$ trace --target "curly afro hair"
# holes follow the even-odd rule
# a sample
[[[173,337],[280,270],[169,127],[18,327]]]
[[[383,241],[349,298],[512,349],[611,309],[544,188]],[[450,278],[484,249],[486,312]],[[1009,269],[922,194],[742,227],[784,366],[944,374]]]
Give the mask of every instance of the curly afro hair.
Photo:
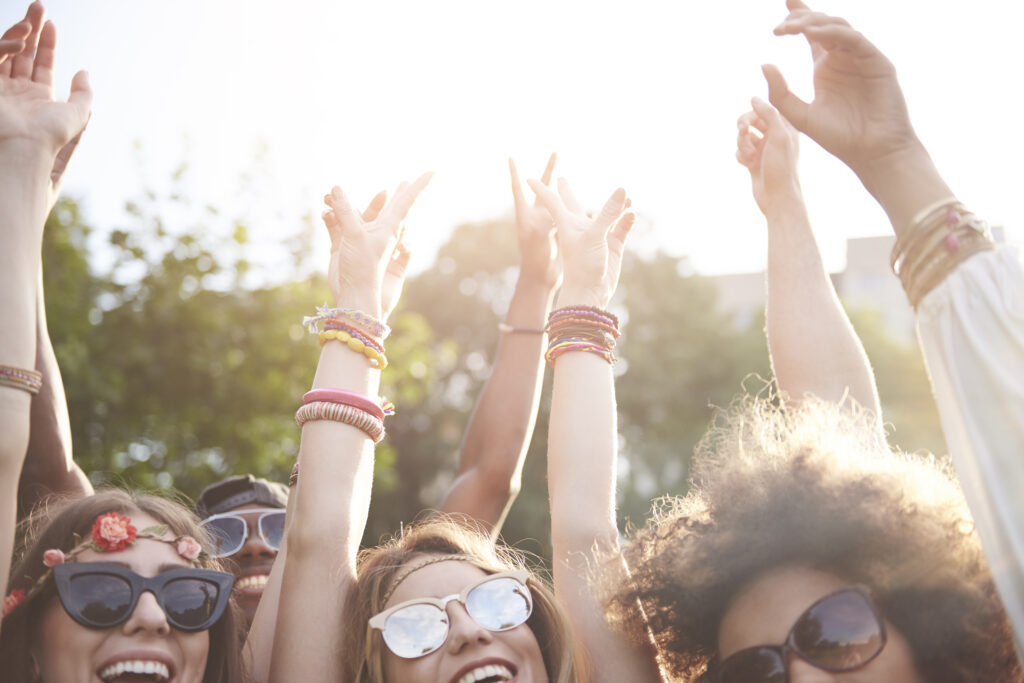
[[[870,587],[887,619],[908,639],[924,680],[947,682],[983,681],[990,683],[1022,680],[1007,619],[999,602],[963,497],[947,465],[930,456],[891,452],[878,438],[871,414],[810,399],[784,411],[763,399],[744,398],[720,414],[697,448],[691,487],[687,496],[657,501],[652,517],[623,550],[632,575],[628,582],[610,581],[602,587],[610,621],[627,633],[652,635],[664,670],[672,680],[695,680],[716,655],[720,622],[734,595],[766,572],[788,566],[805,566]]]

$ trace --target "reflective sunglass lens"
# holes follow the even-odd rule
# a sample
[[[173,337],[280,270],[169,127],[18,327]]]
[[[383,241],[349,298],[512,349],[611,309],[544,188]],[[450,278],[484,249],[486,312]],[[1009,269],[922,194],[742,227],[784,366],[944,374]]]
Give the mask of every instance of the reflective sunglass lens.
[[[466,599],[466,608],[471,617],[479,624],[493,631],[500,631],[513,628],[523,623],[530,617],[531,605],[528,589],[520,582],[512,578],[503,577],[482,583],[469,592]]]
[[[82,574],[71,578],[71,589],[65,605],[68,611],[78,615],[92,626],[103,628],[115,625],[125,618],[131,608],[132,598],[131,585],[124,579],[118,576],[102,574]]]
[[[260,531],[261,535],[268,546],[275,550],[279,550],[284,533],[285,519],[285,511],[268,513],[262,515],[259,521]]]
[[[812,607],[794,627],[792,637],[793,646],[804,658],[824,668],[836,671],[853,669],[864,665],[878,654],[884,645],[883,627],[865,595],[855,590],[848,590],[834,595]]]
[[[786,683],[786,673],[785,664],[781,652],[776,648],[763,647],[744,650],[728,657],[723,663],[715,679],[719,683]]]
[[[234,517],[224,517],[202,521],[202,525],[211,535],[215,545],[211,555],[215,557],[222,557],[230,555],[236,552],[244,545],[247,533],[246,524],[242,519]]]
[[[197,630],[209,627],[217,606],[220,590],[219,586],[206,580],[191,578],[173,579],[165,584],[161,593],[162,602],[169,622],[181,630]]]
[[[396,655],[403,658],[413,658],[422,656],[435,650],[443,644],[448,635],[448,619],[446,614],[433,605],[417,604],[405,607],[393,613],[388,617],[382,635],[389,649]]]

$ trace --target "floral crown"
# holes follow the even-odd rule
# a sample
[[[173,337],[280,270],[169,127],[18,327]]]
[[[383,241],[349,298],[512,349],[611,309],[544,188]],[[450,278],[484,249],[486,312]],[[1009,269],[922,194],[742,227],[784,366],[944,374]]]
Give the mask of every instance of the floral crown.
[[[48,568],[27,591],[20,589],[12,590],[4,599],[1,618],[5,618],[26,599],[27,595],[42,586],[52,573],[53,566],[73,561],[82,551],[91,550],[102,553],[109,553],[121,551],[132,545],[140,538],[154,540],[172,545],[178,554],[196,566],[200,566],[209,557],[197,540],[187,535],[179,536],[172,540],[164,538],[170,528],[166,524],[150,526],[139,530],[132,524],[129,516],[120,514],[116,511],[102,514],[96,518],[91,530],[90,539],[83,541],[78,533],[74,534],[75,547],[67,552],[54,548],[45,550],[43,554],[43,564]]]

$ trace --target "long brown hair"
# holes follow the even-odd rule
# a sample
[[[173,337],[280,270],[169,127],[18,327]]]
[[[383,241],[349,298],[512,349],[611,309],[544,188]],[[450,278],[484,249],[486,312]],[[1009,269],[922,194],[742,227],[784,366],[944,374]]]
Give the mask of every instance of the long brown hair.
[[[0,669],[9,683],[30,683],[33,679],[29,652],[32,638],[43,610],[57,595],[52,577],[35,590],[31,590],[46,569],[42,556],[47,549],[56,548],[67,551],[76,546],[79,538],[87,538],[94,522],[99,515],[109,512],[124,514],[144,513],[165,524],[175,536],[189,535],[204,543],[206,535],[193,512],[183,505],[169,499],[108,488],[88,497],[52,502],[40,508],[25,522],[21,557],[12,568],[8,591],[20,589],[27,593],[26,600],[5,618],[0,636]],[[222,617],[209,629],[210,645],[203,683],[238,683],[244,680],[241,659],[241,638],[233,600]],[[203,559],[202,567],[221,570],[217,560]]]
[[[489,574],[527,568],[525,557],[514,549],[494,544],[486,534],[469,526],[464,520],[441,516],[406,526],[403,532],[377,547],[362,551],[358,559],[357,583],[350,592],[346,604],[346,622],[353,625],[345,634],[342,644],[346,670],[345,680],[355,683],[383,683],[383,642],[380,634],[366,626],[370,618],[384,609],[385,595],[404,566],[413,561],[433,555],[459,555],[469,557],[471,564]],[[549,680],[553,683],[574,683],[585,679],[580,672],[585,662],[571,635],[568,619],[556,601],[550,587],[533,571],[527,584],[533,597],[534,611],[527,623],[539,644]]]

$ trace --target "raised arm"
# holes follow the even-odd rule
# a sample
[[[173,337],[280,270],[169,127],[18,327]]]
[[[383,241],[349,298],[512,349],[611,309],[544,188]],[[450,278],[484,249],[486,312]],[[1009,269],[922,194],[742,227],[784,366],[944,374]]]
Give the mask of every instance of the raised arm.
[[[444,512],[468,515],[489,528],[496,537],[520,487],[522,468],[531,440],[543,385],[545,337],[543,330],[555,291],[560,281],[561,272],[551,215],[537,202],[531,204],[526,201],[514,161],[509,161],[521,263],[519,274],[503,325],[491,374],[483,388],[466,431],[459,458],[459,474],[439,507]],[[557,157],[552,153],[540,182],[548,185]]]
[[[979,222],[953,196],[912,128],[894,67],[876,47],[842,20],[811,11],[796,0],[789,0],[790,16],[774,30],[779,35],[804,35],[815,47],[815,100],[806,104],[789,92],[777,68],[766,67],[771,100],[792,123],[848,165],[887,212],[897,235],[896,263],[917,314],[919,334],[948,446],[998,589],[1017,636],[1019,650],[1024,642],[1024,507],[1019,493],[1024,487],[1024,395],[1019,378],[1024,376],[1024,277],[1017,250],[1004,247],[996,250]]]
[[[740,117],[736,157],[750,172],[755,200],[767,220],[768,249],[766,329],[770,356],[776,380],[787,401],[798,400],[807,393],[838,403],[848,396],[880,418],[880,406],[874,378],[867,356],[840,302],[824,265],[810,224],[797,173],[798,134],[775,109],[760,99],[753,98],[751,111]],[[878,419],[880,437],[885,437]]]
[[[40,382],[34,372],[36,361],[36,285],[40,267],[43,227],[52,191],[51,175],[59,150],[81,131],[88,117],[91,95],[85,73],[75,75],[68,103],[53,100],[53,73],[56,45],[56,30],[52,23],[43,21],[43,5],[34,2],[24,20],[0,36],[0,321],[0,364],[3,368],[0,384],[0,581],[6,586],[13,543],[18,483],[29,440],[30,392]]]
[[[333,415],[308,413],[302,431],[299,458],[300,471],[287,524],[287,546],[279,556],[284,562],[270,674],[270,681],[338,681],[343,676],[339,645],[344,627],[342,606],[356,575],[356,556],[368,513],[373,466],[374,429],[361,417],[361,427],[338,418],[351,404],[326,403],[325,411],[340,405]],[[404,218],[431,176],[424,175],[412,184],[402,182],[389,204],[370,222],[353,209],[342,191],[336,187],[328,198],[335,214],[329,224],[332,244],[329,280],[337,312],[348,320],[360,320],[359,328],[381,326],[396,302],[405,270],[399,236]],[[312,388],[376,401],[380,377],[379,362],[370,358],[366,345],[341,341],[336,334],[324,344]]]
[[[630,203],[623,188],[615,191],[595,219],[587,216],[564,179],[559,180],[557,194],[534,179],[529,184],[555,220],[565,279],[551,323],[551,342],[548,354],[555,367],[548,444],[548,478],[551,509],[555,593],[569,613],[574,629],[593,662],[593,681],[658,681],[653,652],[635,647],[605,624],[603,609],[589,580],[595,551],[603,554],[618,552],[615,488],[618,433],[613,373],[609,354],[618,321],[604,311],[617,286],[624,243],[636,217],[625,212]],[[617,571],[625,571],[623,564],[615,562]]]

